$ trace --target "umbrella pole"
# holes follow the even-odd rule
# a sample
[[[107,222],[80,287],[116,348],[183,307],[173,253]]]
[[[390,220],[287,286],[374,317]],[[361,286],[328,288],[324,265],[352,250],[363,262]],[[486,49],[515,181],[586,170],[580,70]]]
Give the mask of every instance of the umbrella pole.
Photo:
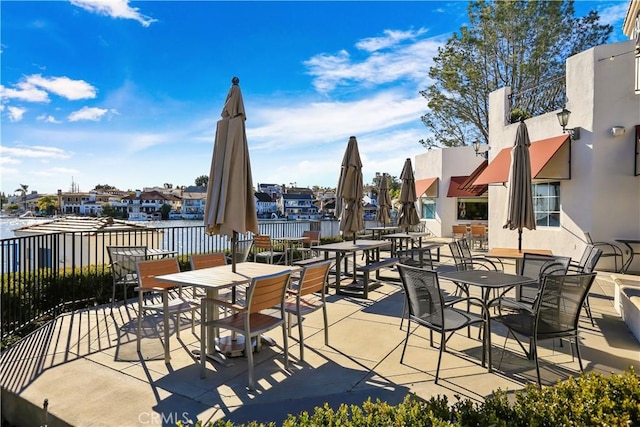
[[[522,230],[520,227],[518,230],[518,251],[521,252],[522,248]]]
[[[235,273],[236,271],[236,260],[237,246],[238,236],[236,231],[233,231],[232,238],[232,272]],[[232,302],[235,303],[236,299],[236,289],[234,285],[232,288]]]

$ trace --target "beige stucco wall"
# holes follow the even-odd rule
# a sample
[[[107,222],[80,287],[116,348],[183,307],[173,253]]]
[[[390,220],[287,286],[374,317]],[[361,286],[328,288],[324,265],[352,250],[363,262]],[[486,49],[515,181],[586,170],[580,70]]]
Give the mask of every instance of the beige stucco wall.
[[[459,223],[456,219],[457,211],[457,198],[447,197],[451,176],[466,176],[472,173],[485,158],[476,156],[472,146],[438,149],[433,149],[415,157],[415,180],[437,177],[439,178],[439,189],[436,204],[436,219],[422,219],[428,229],[436,236],[447,237],[452,236],[452,225]]]
[[[634,55],[620,55],[611,62],[608,58],[633,49],[632,41],[594,47],[572,57],[567,62],[567,108],[572,112],[568,128],[581,127],[580,139],[571,142],[571,180],[561,181],[561,227],[540,227],[534,231],[523,230],[523,248],[549,248],[555,253],[560,253],[579,258],[585,245],[584,232],[590,232],[592,239],[599,241],[613,241],[617,238],[640,238],[640,177],[633,176],[634,158],[634,126],[640,123],[640,97],[633,92]],[[493,148],[490,153],[490,162],[500,149],[513,144],[517,124],[504,125],[507,102],[508,87],[492,93],[490,97],[490,144]],[[534,141],[560,135],[561,130],[554,112],[526,120],[530,138]],[[490,221],[489,239],[491,247],[514,247],[518,232],[504,230],[499,222]],[[507,193],[506,186],[492,185],[489,190],[490,212],[500,213],[506,202]],[[627,130],[624,135],[615,137],[610,134],[611,126],[624,126]],[[609,261],[603,260],[603,266]]]

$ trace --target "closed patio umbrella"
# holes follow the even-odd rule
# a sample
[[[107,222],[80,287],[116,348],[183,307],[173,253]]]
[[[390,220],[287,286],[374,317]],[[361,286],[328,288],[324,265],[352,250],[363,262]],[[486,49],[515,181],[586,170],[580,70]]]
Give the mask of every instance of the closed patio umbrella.
[[[363,186],[362,165],[359,153],[356,137],[351,135],[348,142],[348,145],[343,158],[337,189],[336,215],[340,218],[340,230],[345,238],[353,235],[354,243],[355,241],[357,232],[363,229],[364,225],[362,201],[363,191]]]
[[[222,118],[217,123],[213,156],[209,178],[204,216],[205,232],[210,235],[224,235],[232,238],[232,268],[235,273],[235,256],[238,233],[252,232],[258,235],[258,222],[254,196],[250,161],[245,126],[246,117],[238,78],[234,77],[221,114]]]
[[[406,228],[407,232],[412,225],[420,224],[420,219],[417,213],[416,204],[417,199],[415,185],[415,179],[412,167],[411,160],[407,157],[400,177],[402,181],[400,196],[399,200],[401,205],[398,222],[398,226]]]
[[[516,135],[514,146],[511,152],[511,164],[508,182],[508,188],[507,219],[504,227],[513,230],[518,229],[518,250],[522,251],[522,231],[524,227],[530,230],[535,230],[536,226],[531,185],[531,166],[529,150],[530,141],[526,124],[521,119]]]
[[[387,223],[389,223],[391,218],[390,215],[391,202],[388,184],[387,174],[386,173],[382,175],[378,191],[378,201],[377,199],[378,207],[376,220],[386,226]]]

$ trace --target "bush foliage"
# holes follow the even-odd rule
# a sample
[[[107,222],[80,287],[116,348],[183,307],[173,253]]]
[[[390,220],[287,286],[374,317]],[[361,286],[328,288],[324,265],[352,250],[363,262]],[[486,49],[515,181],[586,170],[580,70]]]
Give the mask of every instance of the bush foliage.
[[[351,427],[376,426],[524,426],[640,426],[640,378],[632,367],[621,374],[603,375],[599,373],[588,373],[541,389],[531,383],[522,390],[515,392],[511,399],[506,391],[498,390],[482,403],[475,403],[468,399],[461,399],[451,404],[445,396],[437,396],[425,401],[413,395],[406,396],[403,402],[395,406],[379,400],[364,402],[361,406],[344,404],[335,410],[326,404],[322,407],[316,407],[312,413],[303,412],[296,416],[291,415],[282,423],[283,427],[347,426]],[[219,420],[205,425],[211,427],[238,427],[232,421]],[[267,424],[252,422],[241,426],[252,427],[276,426],[275,422]],[[205,426],[201,421],[196,426]]]

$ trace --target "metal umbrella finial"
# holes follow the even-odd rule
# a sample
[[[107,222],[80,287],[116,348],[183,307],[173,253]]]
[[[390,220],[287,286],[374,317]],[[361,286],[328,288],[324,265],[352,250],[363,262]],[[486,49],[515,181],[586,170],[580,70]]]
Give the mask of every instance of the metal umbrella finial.
[[[239,83],[239,78],[234,76],[232,79],[232,84],[234,85],[238,85]]]

